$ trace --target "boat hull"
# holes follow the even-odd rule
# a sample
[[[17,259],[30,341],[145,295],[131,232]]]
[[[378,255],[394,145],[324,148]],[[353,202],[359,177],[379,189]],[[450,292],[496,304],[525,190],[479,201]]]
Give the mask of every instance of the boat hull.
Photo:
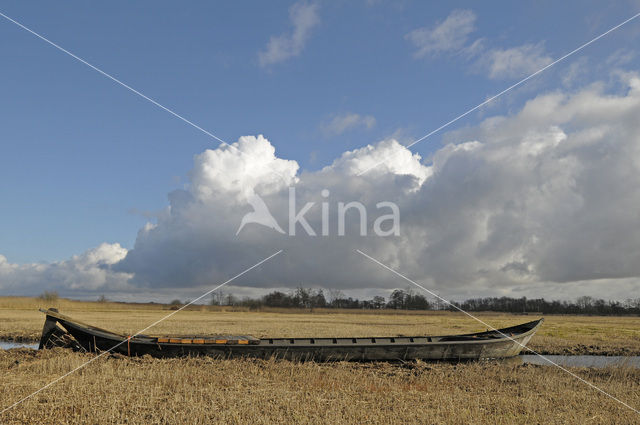
[[[465,360],[512,357],[518,355],[526,345],[542,322],[542,319],[505,329],[474,334],[448,336],[392,337],[368,338],[283,338],[252,340],[240,339],[235,341],[229,340],[224,343],[202,343],[205,339],[201,337],[182,337],[172,340],[181,342],[159,342],[162,338],[139,335],[129,338],[73,321],[59,314],[46,315],[50,330],[53,326],[60,332],[59,325],[72,336],[82,350],[90,352],[99,352],[108,351],[130,356],[150,355],[154,357],[208,356],[223,358],[245,357],[324,361],[375,361],[424,360]],[[47,342],[45,335],[47,326],[46,321],[40,348],[46,348]]]

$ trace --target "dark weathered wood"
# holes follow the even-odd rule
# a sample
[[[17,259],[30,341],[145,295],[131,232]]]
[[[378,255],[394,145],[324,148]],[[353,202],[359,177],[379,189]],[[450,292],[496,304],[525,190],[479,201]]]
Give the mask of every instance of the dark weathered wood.
[[[57,319],[47,314],[43,328],[41,338],[39,344],[39,349],[42,349],[46,347],[47,342],[51,340],[54,333],[59,329],[57,323]],[[57,312],[57,310],[51,309],[49,310]],[[43,311],[42,309],[39,311]]]
[[[503,329],[463,335],[402,337],[344,338],[273,338],[259,339],[249,336],[214,335],[204,336],[174,336],[160,337],[144,335],[128,336],[115,333],[76,321],[53,310],[40,310],[47,315],[40,346],[47,349],[47,340],[53,336],[52,326],[68,333],[80,347],[89,352],[110,351],[126,355],[137,356],[147,354],[158,357],[170,357],[190,355],[204,355],[222,357],[247,356],[265,358],[275,357],[289,359],[325,361],[346,360],[455,360],[510,357],[518,355],[542,323],[542,319]]]

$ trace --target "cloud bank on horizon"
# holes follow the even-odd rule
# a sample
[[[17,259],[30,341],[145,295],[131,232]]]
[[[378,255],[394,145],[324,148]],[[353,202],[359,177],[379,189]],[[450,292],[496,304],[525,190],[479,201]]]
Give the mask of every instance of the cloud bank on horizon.
[[[574,92],[553,91],[530,99],[519,112],[508,116],[493,116],[474,126],[446,134],[447,143],[425,160],[391,139],[346,152],[320,171],[300,171],[296,161],[278,158],[272,144],[263,136],[241,136],[232,149],[223,146],[196,154],[188,188],[171,192],[167,208],[141,230],[131,251],[109,242],[65,261],[46,264],[13,264],[0,255],[0,288],[4,293],[37,294],[44,289],[91,293],[128,292],[193,288],[220,283],[281,248],[284,253],[237,281],[234,285],[259,288],[307,286],[361,290],[385,290],[407,285],[354,251],[360,249],[411,278],[448,295],[501,295],[556,298],[570,298],[582,294],[621,299],[632,297],[640,288],[640,210],[640,76],[632,73],[618,73],[623,84],[613,87],[597,82]],[[336,229],[336,202],[360,201],[367,209],[368,229],[376,218],[377,202],[394,201],[400,208],[400,236],[360,236],[358,214],[347,214],[346,235],[310,236],[299,227],[295,236],[285,235],[268,228],[249,224],[236,236],[240,220],[250,209],[247,198],[258,193],[283,229],[288,228],[289,188],[295,186],[297,211],[307,202],[316,202],[305,217],[318,234],[322,224],[321,203],[328,202],[331,229]],[[390,160],[361,176],[357,174],[385,158]],[[323,188],[329,190],[328,198],[321,195]]]

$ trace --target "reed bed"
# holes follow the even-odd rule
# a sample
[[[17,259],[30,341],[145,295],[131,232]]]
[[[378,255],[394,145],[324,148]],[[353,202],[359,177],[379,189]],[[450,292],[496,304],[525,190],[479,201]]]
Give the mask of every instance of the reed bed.
[[[403,364],[377,363],[300,363],[276,360],[190,358],[178,359],[127,358],[119,356],[104,356],[2,415],[0,422],[8,424],[40,423],[45,424],[120,424],[124,423],[193,424],[229,423],[233,424],[302,423],[363,424],[436,423],[455,424],[574,423],[615,424],[638,423],[638,414],[598,392],[555,367],[522,365],[506,362],[481,362],[458,364],[412,362]],[[0,353],[0,369],[4,372],[0,384],[0,404],[3,408],[90,359],[90,355],[59,349],[44,351],[14,349]],[[617,368],[593,370],[574,368],[575,373],[636,408],[640,406],[640,370]]]

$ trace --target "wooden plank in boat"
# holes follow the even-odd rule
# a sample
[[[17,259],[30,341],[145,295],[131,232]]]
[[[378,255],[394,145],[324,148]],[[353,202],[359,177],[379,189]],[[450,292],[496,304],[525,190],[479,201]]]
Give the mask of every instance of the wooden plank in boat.
[[[239,336],[232,336],[227,335],[223,336],[197,337],[190,338],[182,337],[157,337],[157,343],[186,344],[210,344],[233,345],[242,345],[259,344],[260,340],[254,337],[245,335]]]

